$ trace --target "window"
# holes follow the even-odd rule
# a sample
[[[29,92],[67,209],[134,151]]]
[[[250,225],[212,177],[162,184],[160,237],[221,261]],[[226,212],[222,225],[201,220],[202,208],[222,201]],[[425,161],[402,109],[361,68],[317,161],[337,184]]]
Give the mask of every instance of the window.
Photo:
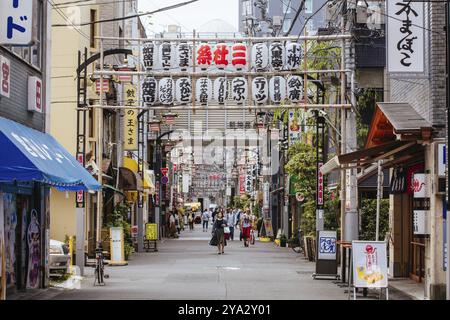
[[[96,40],[95,38],[97,34],[96,33],[96,24],[90,24],[90,46],[91,48],[95,48],[96,46]],[[90,21],[91,23],[95,21],[96,21],[96,17],[97,15],[96,10],[90,10]]]
[[[286,33],[288,32],[292,22],[292,19],[288,18],[287,17],[284,21],[283,26],[283,32]]]
[[[312,6],[313,1],[311,0],[306,0],[305,3],[305,13],[312,13],[313,11],[313,4]]]
[[[250,0],[243,0],[242,3],[242,11],[244,16],[252,15],[252,1]]]
[[[279,0],[282,1],[283,5],[283,14],[290,14],[292,9],[291,8],[292,1],[290,0]]]
[[[38,69],[41,69],[42,65],[42,47],[41,45],[43,37],[43,23],[44,11],[43,0],[37,0],[37,6],[36,27],[37,25],[36,33],[36,37],[35,41],[33,45],[28,47],[24,46],[17,47],[13,46],[6,47],[14,53],[23,60],[32,65]]]

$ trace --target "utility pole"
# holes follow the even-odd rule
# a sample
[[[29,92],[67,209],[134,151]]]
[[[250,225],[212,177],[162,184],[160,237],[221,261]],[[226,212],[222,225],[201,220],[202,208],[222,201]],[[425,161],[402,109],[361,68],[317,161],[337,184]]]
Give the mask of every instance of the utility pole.
[[[103,154],[103,108],[98,108],[97,113],[97,117],[98,122],[97,127],[97,163],[100,169],[98,172],[98,182],[102,185],[103,174],[102,170]],[[103,203],[103,193],[101,189],[97,193],[97,208],[96,231],[96,238],[97,246],[101,246],[101,238]],[[103,41],[104,40],[100,39],[100,67],[103,71],[104,63]],[[103,87],[103,74],[100,77],[100,105],[103,106],[103,96],[104,92]],[[100,35],[103,35],[102,30],[102,26],[100,23]]]

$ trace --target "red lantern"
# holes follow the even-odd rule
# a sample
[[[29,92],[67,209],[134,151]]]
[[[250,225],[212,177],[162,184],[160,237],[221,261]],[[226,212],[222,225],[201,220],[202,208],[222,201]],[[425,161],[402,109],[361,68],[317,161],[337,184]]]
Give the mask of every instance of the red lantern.
[[[155,119],[149,122],[149,127],[151,132],[159,132],[160,130],[160,121]]]
[[[247,49],[245,44],[241,43],[237,43],[233,45],[232,50],[232,63],[234,67],[238,70],[242,70],[247,64]]]
[[[216,66],[220,69],[224,69],[228,64],[228,56],[229,52],[228,47],[226,44],[217,44],[215,49],[214,52],[214,62]]]
[[[197,64],[200,68],[204,70],[208,68],[211,64],[212,58],[211,48],[210,45],[205,43],[206,44],[202,44],[198,47],[197,54]]]
[[[174,113],[166,113],[168,114],[164,114],[163,116],[167,125],[173,125],[175,120],[175,119],[178,115]]]

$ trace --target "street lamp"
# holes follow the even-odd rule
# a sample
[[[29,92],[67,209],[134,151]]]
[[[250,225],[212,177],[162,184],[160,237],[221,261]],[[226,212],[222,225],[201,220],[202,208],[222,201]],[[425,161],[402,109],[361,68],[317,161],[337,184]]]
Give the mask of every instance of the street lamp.
[[[150,132],[159,132],[161,129],[161,121],[155,118],[152,118],[148,123]]]
[[[178,114],[170,112],[166,113],[161,116],[164,118],[166,124],[169,125],[173,125],[175,120],[178,116]]]

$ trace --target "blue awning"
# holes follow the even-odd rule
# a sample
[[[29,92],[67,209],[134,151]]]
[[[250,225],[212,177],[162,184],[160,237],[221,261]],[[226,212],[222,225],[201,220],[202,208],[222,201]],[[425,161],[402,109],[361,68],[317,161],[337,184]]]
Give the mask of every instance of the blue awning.
[[[63,147],[51,136],[49,135],[27,127],[10,120],[0,117],[0,182],[10,182],[17,181],[21,182],[32,181],[36,181],[51,185],[62,191],[96,191],[102,187],[79,162]]]

